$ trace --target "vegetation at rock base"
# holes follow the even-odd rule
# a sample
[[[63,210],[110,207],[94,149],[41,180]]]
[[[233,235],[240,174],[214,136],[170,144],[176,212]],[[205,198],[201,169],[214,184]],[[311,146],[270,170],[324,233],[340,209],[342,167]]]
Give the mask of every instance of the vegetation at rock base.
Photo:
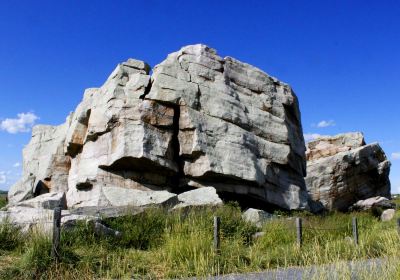
[[[7,192],[0,191],[0,208],[4,207],[5,205],[6,207],[7,201]]]
[[[388,222],[381,222],[371,213],[331,213],[324,216],[315,216],[304,213],[293,213],[303,217],[304,233],[304,243],[300,249],[296,244],[296,234],[294,219],[284,215],[267,223],[264,227],[265,235],[255,240],[250,239],[252,235],[259,230],[254,226],[242,220],[240,208],[235,204],[230,204],[215,208],[197,208],[172,212],[157,208],[151,209],[139,215],[105,220],[108,226],[123,233],[121,238],[97,237],[89,223],[82,222],[72,229],[62,231],[61,241],[60,262],[55,262],[50,258],[51,242],[49,237],[37,231],[32,231],[24,235],[9,223],[3,223],[0,228],[0,279],[91,279],[95,278],[108,279],[162,279],[259,271],[278,267],[320,265],[335,263],[343,274],[349,273],[344,261],[374,258],[385,258],[387,262],[387,269],[376,271],[371,267],[360,279],[400,279],[400,238],[398,234],[395,219]],[[221,252],[217,255],[213,249],[213,216],[221,216]],[[352,216],[357,216],[360,228],[359,246],[353,245],[351,222]],[[325,272],[321,271],[321,279],[326,279]],[[400,216],[398,211],[395,218]]]

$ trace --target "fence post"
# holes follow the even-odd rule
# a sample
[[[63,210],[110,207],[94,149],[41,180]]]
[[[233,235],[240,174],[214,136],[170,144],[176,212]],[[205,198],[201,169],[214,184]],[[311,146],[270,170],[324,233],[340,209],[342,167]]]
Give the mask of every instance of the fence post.
[[[214,217],[214,249],[217,254],[221,253],[220,252],[220,217]]]
[[[53,233],[52,246],[51,257],[54,259],[58,260],[59,258],[59,247],[60,243],[61,223],[61,207],[57,207],[54,209],[53,224]]]
[[[358,245],[359,243],[358,229],[358,225],[357,218],[355,217],[352,218],[352,222],[353,236],[355,245]]]
[[[302,245],[302,219],[300,218],[296,218],[296,225],[297,239],[297,243],[299,247],[299,249]]]
[[[400,236],[400,218],[398,218],[397,221],[397,227],[398,233]]]

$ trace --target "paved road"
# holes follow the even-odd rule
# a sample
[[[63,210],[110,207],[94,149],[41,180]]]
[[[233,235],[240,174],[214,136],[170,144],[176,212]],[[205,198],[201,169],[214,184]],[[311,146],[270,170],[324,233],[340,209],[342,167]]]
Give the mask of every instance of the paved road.
[[[283,280],[319,279],[350,279],[354,280],[359,279],[364,279],[368,271],[375,275],[379,275],[385,268],[386,259],[372,259],[368,260],[351,262],[346,262],[339,264],[339,270],[337,264],[335,265],[314,266],[308,267],[293,267],[266,271],[257,273],[237,274],[232,274],[221,276],[217,276],[205,278],[192,278],[192,280],[196,279],[219,280],[264,280],[266,279]]]

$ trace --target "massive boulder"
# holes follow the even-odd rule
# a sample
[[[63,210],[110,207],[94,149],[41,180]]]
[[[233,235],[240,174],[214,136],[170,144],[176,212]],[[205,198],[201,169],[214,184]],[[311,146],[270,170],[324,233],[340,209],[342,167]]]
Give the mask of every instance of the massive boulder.
[[[205,187],[214,187],[220,195],[233,194],[240,200],[254,199],[265,204],[287,209],[308,209],[308,196],[304,180],[306,167],[305,150],[297,98],[290,87],[256,68],[230,57],[221,58],[216,51],[204,45],[191,45],[169,55],[165,61],[155,67],[151,76],[149,65],[142,61],[131,59],[119,64],[101,87],[86,90],[82,101],[64,124],[58,127],[40,127],[34,129],[32,140],[24,151],[24,162],[23,179],[10,190],[10,202],[16,203],[44,193],[65,191],[68,208],[96,206],[115,206],[120,201],[125,205],[135,204],[139,199],[135,197],[138,191],[180,193],[189,189]],[[170,196],[166,196],[160,201],[168,201]]]
[[[306,183],[308,191],[312,199],[322,204],[322,206],[328,210],[336,210],[345,211],[357,201],[372,197],[379,196],[390,198],[390,183],[389,179],[390,163],[381,147],[376,143],[366,145],[362,133],[348,133],[330,137],[323,137],[307,144],[307,172]]]

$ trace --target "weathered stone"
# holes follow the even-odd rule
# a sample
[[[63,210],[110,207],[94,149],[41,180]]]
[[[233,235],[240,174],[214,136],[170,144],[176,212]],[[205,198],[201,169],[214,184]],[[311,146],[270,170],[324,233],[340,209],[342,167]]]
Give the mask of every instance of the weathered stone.
[[[150,68],[145,62],[131,59],[118,65],[101,87],[86,90],[82,101],[64,124],[58,127],[39,126],[34,129],[32,140],[24,152],[24,174],[22,180],[10,191],[10,202],[16,203],[47,192],[65,191],[69,208],[125,205],[172,204],[168,197],[153,197],[153,191],[179,192],[190,187],[214,187],[219,193],[226,192],[249,197],[286,209],[309,209],[308,196],[304,181],[306,165],[305,158],[305,149],[297,97],[289,86],[268,75],[259,69],[230,57],[221,58],[216,51],[204,45],[191,45],[171,54],[150,73]]]
[[[380,218],[382,222],[383,221],[388,221],[392,220],[395,214],[395,210],[393,209],[387,209],[383,211]]]
[[[194,184],[212,186],[219,190],[257,197],[267,203],[274,204],[287,209],[307,209],[307,196],[303,180],[305,174],[304,145],[297,99],[290,87],[269,76],[257,68],[228,57],[224,58],[219,57],[214,50],[202,45],[195,45],[183,48],[177,52],[170,54],[166,60],[155,67],[152,79],[152,86],[145,98],[173,105],[179,115],[179,130],[178,134],[180,158],[183,162],[183,172]]]
[[[175,206],[178,202],[178,198],[176,194],[171,193],[167,191],[145,191],[133,189],[127,189],[115,187],[108,187],[103,189],[103,193],[104,197],[110,205],[107,206],[132,206],[137,207],[154,205],[169,206]]]
[[[64,210],[62,213],[61,224],[63,228],[63,229],[67,230],[73,228],[77,225],[78,222],[83,222],[88,223],[98,221],[102,220],[101,219],[100,215],[98,216],[92,216],[82,215],[70,214],[69,212],[65,213]]]
[[[69,188],[67,195],[68,204],[72,207],[93,206],[126,205],[131,202],[135,205],[134,199],[135,192],[129,192],[133,189],[152,190],[165,188],[169,177],[178,170],[177,165],[173,160],[173,154],[171,146],[172,139],[173,109],[164,105],[141,99],[150,83],[149,68],[144,62],[130,59],[116,68],[109,78],[101,88],[88,90],[85,94],[84,99],[75,112],[68,135],[78,134],[83,141],[74,141],[74,137],[67,137],[66,146],[80,146],[73,150],[68,184]],[[124,202],[119,203],[114,199],[119,191]],[[143,65],[142,69],[136,65]]]
[[[93,227],[94,233],[99,236],[113,237],[117,237],[118,238],[122,236],[122,233],[106,226],[102,224],[99,222],[94,222]]]
[[[27,232],[33,229],[45,232],[50,234],[53,227],[53,219],[54,211],[52,210],[41,208],[35,208],[23,206],[13,206],[4,211],[0,211],[0,223],[7,222],[11,223],[19,227],[23,232]],[[102,219],[111,218],[129,215],[136,215],[145,211],[146,207],[134,207],[131,206],[127,207],[85,207],[68,210],[62,210],[61,223],[62,227],[66,229],[74,227],[78,221],[83,221],[87,223],[91,223],[93,227],[96,223],[100,223]],[[105,229],[98,226],[99,233]],[[115,232],[114,231],[115,236],[120,235]]]
[[[117,207],[113,206],[91,206],[87,207],[83,207],[66,210],[62,210],[62,217],[61,222],[64,228],[70,228],[75,226],[77,222],[81,221],[85,221],[87,223],[91,223],[100,222],[104,219],[108,218],[112,218],[124,216],[131,216],[139,214],[145,211],[146,207],[120,206]]]
[[[201,188],[185,192],[178,195],[179,204],[177,204],[174,208],[174,209],[185,208],[183,207],[202,206],[213,206],[217,205],[222,204],[222,200],[219,197],[215,189],[216,188],[208,187],[204,187],[202,188]]]
[[[42,208],[37,208],[17,206],[8,207],[7,211],[0,211],[0,223],[7,221],[15,225],[19,226],[22,232],[27,232],[31,229],[36,229],[45,232],[50,232],[52,228],[53,224],[53,210],[46,209]]]
[[[66,209],[67,207],[65,194],[64,192],[60,192],[58,193],[47,193],[28,200],[23,201],[18,203],[17,206],[27,207],[40,208],[49,209],[53,209],[57,207],[61,207],[62,209]]]
[[[90,206],[84,207],[74,208],[63,212],[63,217],[72,216],[72,215],[79,216],[98,217],[98,219],[105,218],[109,218],[125,216],[130,215],[136,215],[141,213],[147,208],[145,207],[122,206],[117,207],[109,206]]]
[[[327,136],[319,138],[307,144],[307,149],[306,153],[307,161],[311,161],[326,157],[332,156],[338,153],[348,151],[352,149],[358,148],[366,145],[364,138],[362,133],[357,132],[353,133],[341,134],[335,136],[329,137]]]
[[[351,206],[351,210],[359,210],[361,211],[370,209],[374,207],[378,207],[384,209],[390,209],[395,208],[395,204],[391,202],[388,198],[384,197],[376,196],[378,197],[372,197],[364,200],[360,200]]]
[[[21,180],[11,187],[8,193],[9,201],[11,205],[44,193],[53,192],[66,192],[68,189],[68,174],[70,166],[70,161],[69,157],[64,156],[64,143],[70,120],[68,117],[66,123],[57,127],[40,125],[33,128],[32,133],[32,138],[29,144],[23,149],[23,176]]]
[[[255,225],[261,228],[269,219],[270,221],[273,216],[273,215],[265,211],[257,209],[251,208],[250,208],[243,212],[242,216],[244,220],[254,224]]]
[[[321,203],[327,210],[346,210],[357,201],[376,196],[381,196],[390,198],[390,183],[389,179],[390,163],[381,147],[376,143],[366,145],[361,133],[350,133],[329,138],[327,137],[308,143],[307,158],[308,156],[306,181],[308,192],[313,200]]]

